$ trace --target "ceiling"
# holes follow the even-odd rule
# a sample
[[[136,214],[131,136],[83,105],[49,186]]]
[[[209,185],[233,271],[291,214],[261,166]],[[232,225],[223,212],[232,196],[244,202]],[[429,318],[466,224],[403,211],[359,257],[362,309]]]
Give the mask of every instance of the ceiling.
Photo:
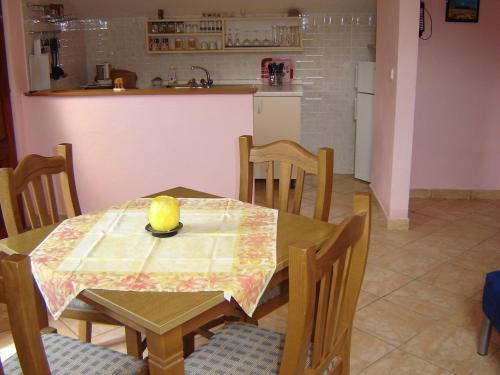
[[[245,0],[215,0],[211,1],[193,0],[65,0],[66,7],[74,16],[87,18],[138,17],[155,17],[158,8],[164,9],[166,17],[173,15],[199,15],[204,12],[234,12],[238,14],[243,8],[247,14],[282,12],[289,8],[298,8],[305,12],[376,12],[376,0],[253,0],[249,2]]]

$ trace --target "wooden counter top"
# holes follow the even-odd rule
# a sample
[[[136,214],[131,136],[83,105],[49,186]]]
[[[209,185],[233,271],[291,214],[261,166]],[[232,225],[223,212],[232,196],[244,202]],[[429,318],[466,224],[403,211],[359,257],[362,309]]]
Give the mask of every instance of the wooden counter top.
[[[130,89],[120,92],[116,92],[111,89],[63,90],[52,90],[29,92],[25,93],[26,96],[63,97],[92,96],[112,96],[135,95],[202,95],[223,94],[228,95],[255,94],[257,90],[256,88],[248,86],[217,86],[208,89],[202,88],[162,88],[140,89]]]

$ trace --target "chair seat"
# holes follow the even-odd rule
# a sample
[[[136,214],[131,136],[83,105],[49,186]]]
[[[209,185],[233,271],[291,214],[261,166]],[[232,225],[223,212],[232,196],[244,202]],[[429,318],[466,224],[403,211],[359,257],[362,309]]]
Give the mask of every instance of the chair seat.
[[[497,330],[500,331],[500,271],[495,271],[487,274],[483,294],[483,310],[485,314],[489,319]]]
[[[42,338],[52,375],[86,375],[93,374],[132,375],[139,374],[144,369],[145,363],[141,360],[126,355],[109,349],[86,343],[64,336],[57,334],[44,334]],[[7,375],[22,375],[23,373],[16,354],[4,361],[4,370]]]
[[[281,361],[281,353],[284,347],[285,335],[263,329],[253,325],[237,322],[228,325],[218,332],[185,360],[185,375],[265,375],[278,374]],[[334,359],[322,375],[327,375],[332,371],[337,359]],[[306,361],[306,367],[310,365],[310,352]]]

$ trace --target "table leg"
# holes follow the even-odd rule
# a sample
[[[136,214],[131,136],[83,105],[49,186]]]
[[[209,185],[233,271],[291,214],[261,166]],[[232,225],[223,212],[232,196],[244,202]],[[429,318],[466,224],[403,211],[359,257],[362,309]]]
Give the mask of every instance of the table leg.
[[[183,340],[184,358],[186,358],[191,354],[194,352],[195,346],[195,333],[191,333],[184,336]]]
[[[149,373],[152,375],[184,375],[183,350],[183,337],[181,327],[177,327],[161,335],[159,335],[148,330],[146,333],[148,353],[149,353]]]

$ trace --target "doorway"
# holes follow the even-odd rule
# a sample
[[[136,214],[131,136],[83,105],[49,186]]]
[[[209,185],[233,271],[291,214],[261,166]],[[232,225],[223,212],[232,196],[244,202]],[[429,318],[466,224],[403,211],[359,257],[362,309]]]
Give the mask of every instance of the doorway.
[[[8,73],[4,31],[3,22],[3,12],[0,6],[0,167],[15,167],[17,163],[16,151],[13,124]],[[6,237],[6,229],[2,218],[0,215],[0,238]]]

